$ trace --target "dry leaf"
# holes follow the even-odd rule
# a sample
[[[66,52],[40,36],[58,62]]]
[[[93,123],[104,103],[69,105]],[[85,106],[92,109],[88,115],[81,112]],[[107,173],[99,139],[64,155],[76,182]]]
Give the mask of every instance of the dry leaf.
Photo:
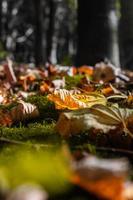
[[[127,103],[130,107],[131,106],[133,105],[133,95],[131,93],[130,95],[128,95],[127,99]]]
[[[69,135],[81,134],[83,131],[92,129],[91,130],[92,132],[96,130],[99,132],[105,133],[106,134],[110,132],[111,130],[115,130],[120,126],[122,130],[122,134],[124,132],[128,134],[132,137],[133,136],[129,129],[127,128],[127,124],[126,120],[130,117],[133,116],[133,110],[113,107],[108,107],[100,104],[94,106],[89,109],[84,109],[70,112],[66,112],[61,114],[58,121],[56,125],[56,129],[59,133],[61,135],[67,137],[71,136]]]
[[[113,66],[109,64],[111,63],[107,64],[106,64],[103,62],[96,64],[93,77],[94,79],[94,81],[98,82],[102,81],[104,83],[111,82],[109,81],[114,81],[115,79],[116,78],[114,69],[110,66]]]
[[[56,106],[57,109],[63,109],[76,110],[80,108],[88,108],[96,104],[101,104],[106,105],[106,98],[101,94],[96,92],[84,93],[80,93],[80,92],[75,90],[71,91],[70,91],[63,89],[61,90],[54,90],[56,91],[52,94],[49,94],[48,97],[49,100],[54,102]]]
[[[126,180],[128,172],[128,161],[124,159],[100,159],[93,156],[91,156],[83,159],[79,161],[74,162],[73,167],[74,172],[75,172],[73,177],[71,178],[72,182],[84,188],[88,191],[94,194],[100,198],[100,199],[117,200],[126,200],[126,199],[123,194],[125,180]]]
[[[11,117],[14,122],[22,121],[25,120],[34,118],[39,116],[39,112],[36,106],[31,104],[32,103],[27,103],[21,100],[22,101],[19,101],[18,105],[13,108],[12,109],[10,112]]]
[[[127,125],[126,123],[128,122],[126,122],[129,117],[133,116],[133,111],[132,109],[120,108],[114,107],[116,106],[109,107],[101,105],[94,105],[96,106],[92,106],[94,107],[90,109],[92,113],[99,123],[106,125],[122,125],[123,127],[123,131],[128,134],[133,138],[133,133],[131,133],[129,129],[128,130]]]
[[[50,91],[50,88],[52,88],[52,83],[49,83],[49,84],[45,81],[46,82],[42,82],[40,86],[40,92],[43,94]]]
[[[114,93],[113,89],[110,87],[110,85],[109,85],[105,87],[104,87],[101,91],[103,95],[108,96]]]
[[[0,112],[0,125],[4,126],[8,126],[12,125],[13,121],[9,113],[5,111],[5,113],[2,109]]]
[[[80,66],[82,67],[78,68],[78,72],[81,74],[85,74],[91,76],[92,76],[94,72],[94,68],[89,66],[83,65],[85,66]]]
[[[12,59],[11,61],[8,57],[7,62],[8,63],[4,65],[5,73],[6,73],[7,81],[10,83],[16,83],[17,81],[13,68],[13,64]]]

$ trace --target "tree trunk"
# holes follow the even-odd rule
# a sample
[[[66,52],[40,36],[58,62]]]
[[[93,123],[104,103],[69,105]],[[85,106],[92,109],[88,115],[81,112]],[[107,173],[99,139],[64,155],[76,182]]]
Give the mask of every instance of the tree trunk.
[[[40,0],[34,0],[35,10],[35,22],[36,20],[35,27],[35,56],[36,64],[43,64],[47,61],[48,57],[47,56],[47,35],[49,24],[49,14],[50,10],[48,1]]]
[[[40,63],[42,60],[42,31],[41,24],[42,20],[41,5],[41,0],[34,0],[35,12],[35,57],[36,65],[40,64]]]
[[[119,58],[117,40],[117,21],[115,4],[115,0],[90,0],[92,1],[84,0],[78,0],[78,42],[77,61],[77,65],[87,64],[92,65],[93,65],[97,62],[105,59],[106,58],[110,60],[112,62],[117,65],[119,64]],[[113,53],[115,50],[115,58]]]
[[[55,10],[54,1],[53,0],[49,0],[49,7],[50,11],[49,18],[49,25],[47,35],[47,57],[48,61],[50,61],[50,57],[52,46],[52,40],[54,29],[54,18]]]
[[[2,0],[0,2],[0,41],[1,39],[2,27]]]
[[[119,34],[120,54],[120,58],[122,67],[127,68],[133,70],[133,0],[121,0],[121,17],[119,27]]]

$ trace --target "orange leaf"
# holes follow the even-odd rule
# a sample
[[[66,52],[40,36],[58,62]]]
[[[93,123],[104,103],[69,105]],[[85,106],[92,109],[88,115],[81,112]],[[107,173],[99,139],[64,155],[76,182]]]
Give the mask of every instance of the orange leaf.
[[[122,193],[123,191],[123,187],[124,179],[120,178],[113,178],[105,179],[97,181],[88,181],[77,175],[76,175],[72,177],[71,178],[72,183],[76,184],[80,186],[85,189],[91,193],[95,194],[97,196],[101,199],[116,200],[125,200]]]
[[[102,94],[106,96],[108,96],[114,93],[113,89],[109,86],[106,87],[102,89]]]
[[[93,75],[94,69],[91,67],[84,65],[85,66],[81,66],[78,70],[80,74],[85,74],[91,76]]]
[[[94,92],[84,93],[80,93],[79,95],[79,91],[68,91],[64,89],[60,90],[56,90],[53,94],[49,94],[48,97],[49,100],[54,102],[57,109],[65,109],[74,110],[82,108],[88,108],[96,104],[101,104],[106,105],[106,99],[102,94]]]
[[[74,161],[73,166],[74,173],[73,174],[70,178],[71,182],[78,185],[82,187],[88,191],[88,192],[92,193],[100,199],[115,200],[126,200],[125,196],[124,195],[124,191],[125,181],[126,183],[129,168],[129,164],[127,160],[125,159],[104,159],[98,158],[94,156],[87,156],[78,161]]]

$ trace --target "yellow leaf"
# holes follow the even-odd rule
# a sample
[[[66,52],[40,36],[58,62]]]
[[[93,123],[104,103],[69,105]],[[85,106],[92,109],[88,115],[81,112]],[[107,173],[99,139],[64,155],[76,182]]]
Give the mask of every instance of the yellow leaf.
[[[70,91],[63,89],[59,90],[56,90],[53,94],[49,94],[48,97],[49,100],[54,102],[57,109],[63,109],[76,110],[82,108],[89,108],[96,104],[99,104],[106,105],[107,100],[106,99],[102,94],[96,92],[82,93],[78,92],[80,91]]]

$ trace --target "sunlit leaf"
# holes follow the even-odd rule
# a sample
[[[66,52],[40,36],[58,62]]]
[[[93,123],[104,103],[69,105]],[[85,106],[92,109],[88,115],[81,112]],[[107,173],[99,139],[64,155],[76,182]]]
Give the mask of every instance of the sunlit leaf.
[[[105,106],[101,105],[95,105],[92,109],[91,107],[91,112],[97,120],[99,123],[109,125],[120,125],[120,123],[123,127],[123,131],[128,134],[132,137],[133,137],[133,133],[131,133],[128,129],[126,125],[126,121],[129,116],[133,116],[133,110],[124,108],[118,108],[114,106],[110,107]]]
[[[125,133],[131,135],[129,136],[133,137],[133,135],[127,127],[126,122],[129,116],[133,116],[133,110],[131,109],[118,108],[114,106],[110,107],[105,106],[101,104],[97,105],[95,105],[92,107],[88,109],[84,109],[70,112],[66,112],[61,114],[56,126],[57,131],[63,136],[67,136],[67,137],[71,135],[80,134],[84,131],[87,130],[91,130],[92,133],[93,131],[93,130],[102,132],[106,134],[113,130],[115,131],[117,127],[121,127],[121,133],[125,132]]]
[[[48,99],[54,102],[56,106],[57,109],[66,109],[66,108],[70,110],[75,110],[81,108],[87,108],[91,107],[96,104],[101,104],[106,105],[106,99],[102,94],[95,92],[85,93],[81,93],[78,91],[58,90],[59,91],[55,91],[53,94],[49,94],[48,97]]]
[[[31,119],[39,116],[39,112],[36,106],[30,103],[25,102],[21,100],[22,101],[19,101],[18,105],[17,105],[13,108],[11,109],[10,114],[14,122],[15,121],[22,121],[27,119]]]

